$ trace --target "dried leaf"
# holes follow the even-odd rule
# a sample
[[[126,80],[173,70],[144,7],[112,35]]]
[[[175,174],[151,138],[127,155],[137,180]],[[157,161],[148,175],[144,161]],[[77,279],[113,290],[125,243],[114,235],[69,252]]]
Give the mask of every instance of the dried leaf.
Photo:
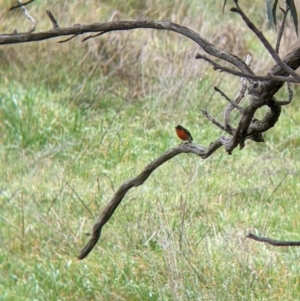
[[[268,24],[268,29],[270,29],[275,23],[273,15],[273,9],[272,4],[273,0],[267,0],[266,4],[267,8],[267,12],[268,20],[269,21]]]
[[[272,8],[272,13],[274,25],[276,26],[276,21],[277,23],[276,16],[276,12],[278,1],[279,0],[275,0]]]
[[[292,17],[294,23],[295,29],[297,35],[298,37],[298,19],[297,12],[294,0],[286,0],[286,3],[287,5],[290,9]]]

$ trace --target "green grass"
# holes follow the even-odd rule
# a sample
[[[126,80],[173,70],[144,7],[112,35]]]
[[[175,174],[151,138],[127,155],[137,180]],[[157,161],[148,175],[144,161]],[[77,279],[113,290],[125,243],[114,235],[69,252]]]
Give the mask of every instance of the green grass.
[[[231,97],[235,96],[239,80],[216,73],[203,62],[194,62],[195,46],[183,38],[170,33],[135,31],[130,33],[114,34],[81,45],[78,40],[56,45],[55,40],[39,43],[39,52],[32,51],[34,44],[4,47],[3,68],[0,72],[4,83],[0,88],[0,205],[0,300],[296,300],[299,295],[300,276],[298,262],[299,253],[297,248],[277,248],[245,239],[248,232],[285,240],[298,240],[300,231],[298,213],[300,140],[296,129],[300,121],[297,102],[299,88],[295,89],[294,103],[284,108],[279,123],[265,135],[265,144],[258,144],[248,141],[243,151],[235,150],[230,157],[222,148],[205,161],[191,154],[179,155],[156,170],[142,186],[130,190],[102,232],[100,242],[85,260],[79,261],[75,258],[88,239],[84,234],[90,231],[95,220],[122,182],[135,176],[151,161],[179,142],[174,133],[174,126],[181,123],[190,130],[196,143],[206,146],[222,134],[200,114],[200,109],[205,109],[221,121],[226,102],[213,92],[213,86],[217,85]],[[212,7],[192,1],[178,12],[167,2],[165,12],[159,10],[158,5],[138,7],[138,13],[149,17],[170,19],[201,27],[201,34],[208,35],[212,41],[221,42],[217,26],[210,26],[219,18]],[[113,9],[106,0],[100,9],[95,1],[93,9],[70,0],[63,8],[71,14],[60,12],[62,1],[56,1],[52,9],[56,17],[67,24],[108,18]],[[248,48],[259,49],[258,43],[246,36],[227,47],[243,54]],[[130,1],[128,8],[120,8],[121,16],[134,19],[136,1]],[[47,7],[43,3],[31,6],[36,15],[43,14]],[[3,27],[10,28],[14,19],[10,17]],[[284,90],[277,95],[279,99],[287,98]],[[50,25],[41,18],[41,29]],[[144,53],[137,58],[142,44]],[[239,27],[227,25],[237,31]]]

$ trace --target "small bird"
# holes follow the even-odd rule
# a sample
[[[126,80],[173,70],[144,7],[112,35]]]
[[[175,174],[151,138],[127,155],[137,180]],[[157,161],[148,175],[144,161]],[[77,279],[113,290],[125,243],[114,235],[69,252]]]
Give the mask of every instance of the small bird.
[[[174,128],[176,129],[176,133],[179,138],[184,141],[188,141],[190,144],[193,140],[193,139],[189,131],[180,125],[178,125]]]

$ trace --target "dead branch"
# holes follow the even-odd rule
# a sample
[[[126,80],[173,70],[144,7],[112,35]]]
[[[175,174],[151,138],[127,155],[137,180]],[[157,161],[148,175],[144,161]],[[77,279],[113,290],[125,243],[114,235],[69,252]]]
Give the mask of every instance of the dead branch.
[[[66,186],[68,186],[80,201],[81,203],[87,211],[92,216],[90,217],[94,217],[93,213],[91,211],[85,203],[81,198],[74,188],[67,182],[66,181]]]
[[[234,109],[234,108],[238,110],[242,115],[243,113],[243,108],[239,106],[233,101],[221,90],[217,87],[214,87],[215,92],[216,91],[223,97],[232,105],[232,109]],[[224,123],[226,124],[225,120]],[[228,108],[227,106],[227,108],[226,111]]]
[[[96,32],[101,33],[99,32],[107,33],[113,31],[119,31],[144,28],[162,30],[167,30],[175,32],[184,36],[192,40],[196,43],[207,53],[230,63],[237,67],[238,69],[247,74],[253,74],[253,71],[241,59],[230,53],[219,49],[202,37],[197,33],[190,29],[181,25],[167,21],[137,20],[139,21],[119,21],[103,23],[99,23],[84,25],[79,24],[71,27],[64,27],[57,28],[44,32],[28,34],[29,33],[7,34],[0,34],[0,45],[32,42],[64,36]]]
[[[290,104],[293,98],[293,92],[291,88],[291,86],[288,82],[287,86],[288,90],[289,97],[288,95],[288,100],[284,101],[277,101],[275,97],[272,98],[265,104],[269,107],[270,111],[266,113],[266,114],[262,120],[260,121],[255,118],[252,121],[250,127],[249,125],[248,135],[266,132],[268,130],[274,126],[278,120],[281,113],[281,106],[284,105]]]
[[[299,80],[291,77],[285,76],[274,76],[270,75],[266,76],[260,76],[258,75],[241,72],[227,67],[222,66],[206,56],[198,53],[195,57],[197,59],[202,59],[206,61],[212,65],[214,70],[220,70],[221,72],[225,72],[236,76],[243,77],[248,79],[257,80],[261,80],[261,81],[265,80],[269,80],[285,82],[292,82],[296,83],[300,82]]]
[[[262,32],[258,30],[258,29],[245,14],[242,10],[238,4],[238,0],[234,0],[235,4],[236,4],[236,8],[231,8],[230,10],[237,13],[242,17],[246,24],[255,34],[269,52],[277,64],[283,68],[289,74],[293,75],[296,79],[300,80],[300,76],[291,68],[282,61],[278,54],[273,48],[272,46],[265,37]]]
[[[84,42],[88,40],[89,39],[93,38],[98,37],[104,34],[104,32],[100,32],[100,33],[92,35],[90,35],[86,37],[83,39],[82,38],[82,42]]]
[[[225,128],[230,128],[230,115],[234,108],[236,108],[243,98],[244,98],[247,87],[247,81],[245,77],[241,77],[241,84],[240,89],[237,94],[235,98],[231,104],[225,109],[224,114],[224,124]],[[249,55],[247,55],[246,60],[246,64],[250,66],[250,64],[252,57]],[[245,109],[239,109],[240,113],[243,114],[244,110]]]
[[[102,228],[108,221],[126,194],[131,188],[139,186],[143,184],[155,169],[174,157],[182,153],[192,153],[204,159],[208,158],[211,154],[215,152],[227,139],[223,137],[221,137],[214,142],[207,148],[197,145],[191,143],[187,144],[181,144],[180,146],[173,148],[166,152],[158,158],[153,161],[148,165],[145,168],[139,175],[129,180],[124,182],[118,189],[110,201],[106,206],[101,214],[98,218],[93,227],[91,235],[89,241],[81,251],[77,258],[81,260],[85,258],[90,252],[99,240],[101,233]]]
[[[290,78],[286,77],[290,74],[294,74],[289,69],[296,69],[300,65],[299,58],[297,58],[297,65],[294,67],[287,64],[281,61],[278,63],[281,68],[286,71],[284,74],[273,74],[271,73],[267,76],[258,76],[254,74],[250,67],[246,64],[238,57],[224,50],[219,49],[191,29],[172,22],[165,21],[139,20],[137,21],[119,21],[103,23],[97,23],[84,25],[78,24],[71,27],[56,27],[48,31],[36,33],[26,33],[0,34],[0,45],[34,42],[64,36],[72,36],[60,42],[66,42],[81,34],[96,32],[99,34],[89,36],[83,39],[83,42],[90,38],[114,31],[119,31],[137,29],[152,29],[173,31],[190,39],[196,43],[207,53],[231,64],[238,68],[242,72],[239,72],[229,68],[223,67],[204,56],[197,54],[198,58],[206,59],[208,61],[217,69],[230,73],[237,76],[248,78],[249,82],[253,84],[253,80],[269,80],[287,82],[300,82],[300,77]]]
[[[278,105],[282,106],[290,104],[293,99],[293,91],[291,85],[291,83],[287,83],[288,93],[288,100],[279,101],[275,99],[275,96],[274,98],[274,102],[277,106]]]
[[[24,3],[20,3],[9,8],[9,11],[11,11],[17,8],[20,8],[21,6],[25,6],[33,2],[34,1],[36,0],[30,0]]]
[[[57,28],[59,28],[59,26],[55,18],[51,12],[50,10],[46,10],[46,13],[50,20],[52,24],[54,29]]]
[[[96,221],[93,227],[90,240],[81,251],[77,258],[81,260],[87,256],[94,247],[100,238],[102,227],[107,223],[126,194],[131,188],[139,186],[143,184],[155,169],[174,157],[182,153],[192,153],[197,155],[203,159],[207,158],[223,145],[230,155],[232,150],[231,147],[235,147],[240,143],[240,148],[244,148],[244,143],[246,139],[251,139],[257,142],[262,142],[263,141],[262,133],[275,124],[278,119],[281,112],[281,106],[273,103],[267,103],[271,110],[266,115],[262,121],[253,118],[254,113],[259,106],[259,97],[255,101],[246,108],[238,127],[235,131],[233,128],[225,128],[206,112],[202,111],[212,122],[225,131],[232,135],[234,135],[232,139],[223,137],[221,137],[212,143],[206,148],[202,146],[191,143],[187,144],[183,144],[168,151],[158,158],[153,161],[136,177],[124,182],[119,188]]]
[[[212,116],[205,110],[203,110],[201,109],[202,114],[215,125],[221,129],[222,130],[226,132],[231,135],[233,135],[235,130],[232,128],[227,128],[216,120],[213,116]]]
[[[77,36],[77,34],[74,35],[66,39],[58,41],[58,43],[63,43],[67,42],[71,40]]]
[[[243,78],[247,78],[251,84],[248,90],[250,97],[250,103],[245,109],[241,110],[242,115],[236,130],[228,122],[227,126],[223,126],[204,110],[201,112],[214,124],[232,136],[231,138],[220,137],[207,148],[199,145],[191,144],[184,144],[170,150],[149,164],[144,171],[134,178],[123,183],[119,188],[94,224],[90,239],[86,245],[79,254],[78,259],[82,259],[86,257],[96,244],[100,237],[102,228],[108,221],[128,191],[132,188],[143,184],[153,171],[161,165],[175,156],[181,153],[193,153],[204,159],[208,157],[219,148],[224,146],[229,155],[239,144],[241,149],[244,147],[246,139],[251,139],[257,142],[264,142],[263,133],[274,126],[280,116],[282,103],[278,102],[273,96],[282,86],[284,81],[292,81],[299,82],[298,79],[289,77],[290,73],[288,69],[279,64],[275,65],[269,72],[268,77],[263,77],[264,81],[253,81],[258,79],[249,77],[256,76],[248,65],[249,62],[245,63],[231,54],[218,49],[196,33],[185,27],[172,23],[164,21],[139,21],[131,22],[115,22],[97,25],[97,31],[103,34],[110,31],[117,30],[126,30],[136,28],[150,28],[168,30],[176,32],[183,35],[196,42],[207,53],[230,63],[242,71],[237,74]],[[297,48],[283,60],[283,64],[293,69],[297,69],[300,64],[300,48]],[[256,110],[265,105],[269,106],[269,111],[261,121],[253,117]],[[240,90],[235,99],[234,103],[237,105],[244,96],[247,85],[243,79]],[[220,67],[211,60],[202,55],[197,55],[197,58],[204,58],[215,66]]]
[[[286,4],[286,10],[283,11],[284,16],[283,17],[282,23],[281,24],[278,35],[275,49],[275,50],[278,54],[279,52],[280,45],[284,30],[287,16],[289,11],[289,8]]]
[[[262,237],[257,236],[251,233],[250,233],[245,237],[252,239],[256,241],[263,242],[270,244],[274,246],[285,246],[283,247],[292,246],[300,246],[300,241],[283,241],[275,240],[270,238]]]

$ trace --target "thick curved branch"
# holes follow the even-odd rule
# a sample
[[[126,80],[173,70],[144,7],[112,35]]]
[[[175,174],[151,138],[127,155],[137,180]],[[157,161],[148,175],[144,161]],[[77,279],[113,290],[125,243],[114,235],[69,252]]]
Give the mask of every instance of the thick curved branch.
[[[247,132],[249,136],[253,133],[257,134],[265,132],[274,126],[278,120],[280,116],[281,112],[281,105],[277,105],[274,101],[269,101],[267,105],[269,107],[270,111],[266,113],[264,117],[261,121],[256,119],[257,118],[253,118],[249,127],[248,131]]]
[[[230,63],[238,68],[242,72],[240,73],[229,68],[227,68],[215,63],[215,68],[231,73],[237,76],[247,77],[249,82],[252,83],[256,80],[285,81],[299,82],[298,78],[292,79],[283,78],[292,73],[291,69],[296,70],[300,65],[300,55],[297,53],[300,51],[300,47],[296,48],[291,54],[292,58],[294,61],[292,65],[285,61],[280,60],[279,65],[274,66],[280,72],[273,72],[269,73],[269,76],[256,76],[248,65],[238,57],[228,52],[218,48],[202,37],[199,34],[188,28],[172,22],[165,21],[139,20],[137,21],[119,21],[103,23],[86,24],[86,25],[79,24],[71,27],[56,27],[48,31],[36,33],[26,33],[0,34],[0,45],[23,43],[41,41],[47,39],[55,38],[65,36],[72,36],[65,41],[68,41],[76,36],[87,33],[99,33],[94,36],[98,36],[113,31],[119,31],[137,29],[152,29],[173,31],[190,39],[199,45],[206,53],[222,60]],[[281,78],[276,78],[277,75]],[[87,38],[82,39],[86,40]]]
[[[240,148],[243,148],[245,139],[250,138],[258,142],[263,142],[262,132],[274,126],[278,119],[281,111],[280,103],[274,101],[274,96],[283,85],[283,82],[275,81],[264,81],[262,82],[255,82],[248,90],[249,94],[251,95],[250,104],[245,110],[232,139],[230,139],[224,145],[228,153],[231,154],[232,150],[240,144]],[[295,49],[284,58],[283,62],[294,70],[298,68],[300,61],[300,47]],[[264,105],[268,105],[271,111],[261,123],[252,123],[256,110]],[[277,76],[288,76],[289,73],[278,65],[275,65],[271,70],[269,74]]]
[[[262,120],[258,120],[255,118],[253,118],[249,127],[248,132],[247,130],[248,135],[253,135],[257,136],[257,134],[260,134],[267,131],[275,125],[279,118],[281,113],[281,106],[290,104],[293,98],[293,91],[290,83],[287,83],[288,93],[288,100],[282,101],[276,101],[275,97],[269,100],[266,104],[269,108],[269,112],[267,112]]]
[[[81,251],[77,258],[81,260],[87,256],[97,243],[101,234],[102,228],[109,220],[129,190],[134,187],[142,185],[148,178],[155,169],[174,157],[182,153],[192,153],[204,159],[208,158],[212,154],[223,145],[229,154],[239,143],[242,149],[244,146],[244,142],[247,138],[259,142],[264,140],[261,133],[274,125],[278,119],[281,111],[281,107],[273,102],[268,104],[271,110],[269,114],[266,114],[265,118],[260,122],[253,117],[256,110],[263,105],[264,100],[260,99],[255,99],[244,111],[242,117],[236,130],[232,130],[233,138],[227,138],[221,137],[214,142],[210,144],[208,148],[194,144],[183,144],[168,151],[145,167],[145,169],[137,176],[125,182],[121,185],[96,221],[93,227],[91,237],[89,241]],[[292,93],[289,90],[289,100]]]
[[[226,142],[226,138],[221,137],[213,143],[207,148],[194,144],[183,144],[177,147],[171,149],[145,167],[145,169],[137,176],[123,183],[116,192],[110,201],[106,206],[101,214],[98,218],[93,227],[91,237],[89,241],[86,245],[81,251],[77,258],[81,260],[85,258],[90,252],[94,247],[98,241],[100,237],[102,228],[109,220],[120,203],[126,194],[131,188],[139,186],[143,184],[155,169],[156,169],[164,163],[176,156],[182,153],[192,153],[199,156],[203,159],[207,158]]]
[[[81,24],[70,27],[66,27],[54,28],[46,32],[32,33],[4,34],[0,34],[0,45],[12,44],[39,41],[52,38],[71,35],[76,35],[93,32],[104,33],[115,31],[129,30],[143,28],[172,31],[182,35],[190,39],[196,43],[207,53],[215,57],[219,58],[232,64],[245,73],[254,74],[250,67],[245,64],[240,58],[226,51],[219,49],[202,37],[199,34],[188,28],[172,22],[165,21],[139,20],[137,21],[120,21],[82,25]]]

